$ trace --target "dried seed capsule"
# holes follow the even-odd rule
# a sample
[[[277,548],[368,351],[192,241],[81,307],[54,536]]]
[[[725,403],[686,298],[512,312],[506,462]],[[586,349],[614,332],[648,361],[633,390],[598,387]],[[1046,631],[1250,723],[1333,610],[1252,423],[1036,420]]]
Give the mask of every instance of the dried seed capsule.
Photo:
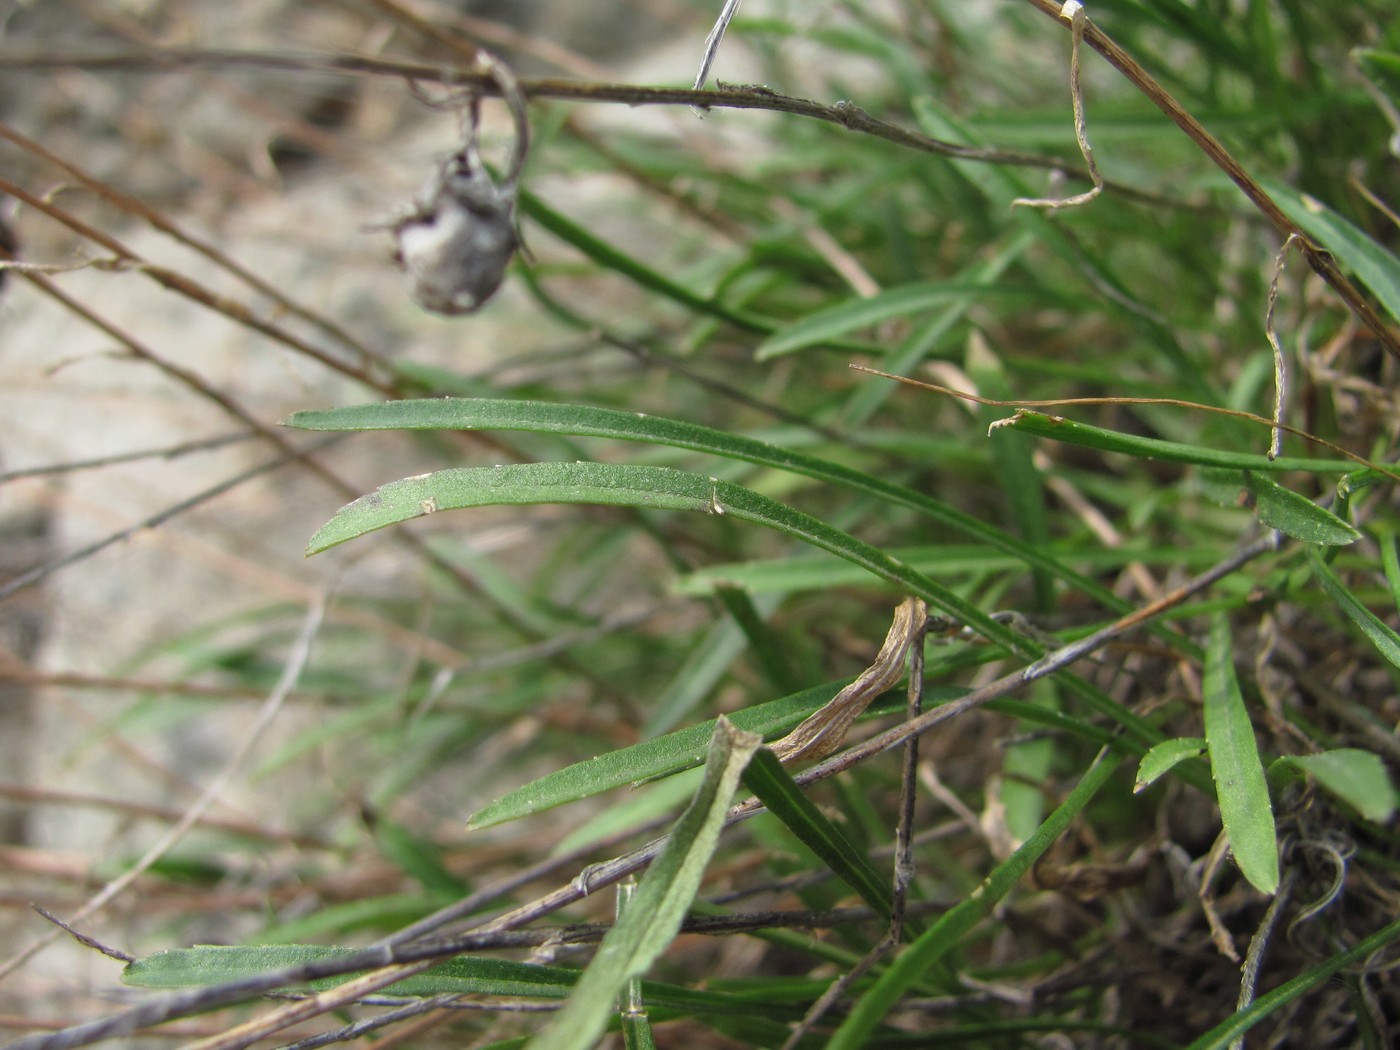
[[[414,212],[394,225],[399,261],[411,279],[411,296],[427,310],[448,315],[468,314],[480,308],[498,289],[517,247],[514,182],[498,187],[468,149],[447,161],[421,195]]]
[[[494,80],[511,113],[516,133],[500,186],[495,183],[481,161],[478,149],[480,98],[474,94],[466,113],[465,141],[456,154],[445,161],[415,202],[414,211],[394,225],[398,260],[410,277],[413,299],[428,310],[447,315],[468,314],[480,308],[499,287],[519,243],[515,219],[516,190],[529,148],[530,132],[523,91],[510,69],[485,50],[476,55],[476,65]]]

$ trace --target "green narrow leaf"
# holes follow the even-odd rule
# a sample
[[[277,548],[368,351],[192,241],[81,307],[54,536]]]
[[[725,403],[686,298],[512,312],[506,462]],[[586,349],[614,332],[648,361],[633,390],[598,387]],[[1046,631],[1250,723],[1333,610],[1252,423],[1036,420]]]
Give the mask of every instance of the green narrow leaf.
[[[1244,472],[1245,486],[1255,501],[1255,512],[1261,523],[1305,543],[1335,546],[1348,545],[1360,538],[1360,533],[1352,526],[1310,500],[1280,485],[1272,479],[1248,470]]]
[[[1266,895],[1276,892],[1279,880],[1278,848],[1271,800],[1252,725],[1234,671],[1232,642],[1226,616],[1222,612],[1213,617],[1203,682],[1204,719],[1208,753],[1226,837],[1240,869],[1250,883]]]
[[[293,967],[345,961],[347,967],[334,975],[305,983],[318,990],[344,983],[362,970],[384,964],[382,954],[344,947],[304,944],[237,946],[207,945],[159,952],[127,964],[122,973],[122,983],[134,987],[165,989],[214,985],[240,981]],[[580,978],[580,970],[473,956],[459,956],[384,989],[387,995],[422,996],[445,994],[504,996],[557,1000],[566,997]],[[795,1003],[722,991],[702,991],[659,982],[641,981],[641,990],[650,1006],[693,1014],[724,1013],[779,1022],[799,1018],[802,1010]],[[350,969],[352,959],[361,965]]]
[[[926,975],[929,969],[957,947],[963,936],[992,911],[1099,791],[1117,768],[1122,756],[1102,751],[1064,802],[1051,813],[1031,837],[1005,861],[998,865],[969,896],[949,910],[893,960],[887,970],[860,999],[827,1045],[827,1050],[863,1050],[873,1033],[907,990]]]
[[[744,601],[724,601],[733,616],[719,619],[709,627],[689,651],[664,688],[656,695],[641,733],[645,737],[653,737],[667,732],[683,721],[709,695],[743,651],[746,639],[752,647],[764,631],[763,619],[777,607],[778,601],[772,596],[762,597],[762,608],[756,609],[746,593],[730,588],[730,593],[720,598],[737,599],[741,593]],[[740,617],[748,614],[740,607],[746,603],[758,625],[758,634]],[[801,683],[778,687],[785,693],[799,691]]]
[[[123,983],[134,987],[165,988],[213,985],[242,980],[275,970],[354,956],[360,953],[358,949],[298,944],[261,946],[202,946],[164,951],[128,963],[122,974]],[[573,972],[529,964],[474,957],[461,957],[386,988],[386,994],[405,995],[437,994],[448,989],[464,994],[511,995],[530,997],[562,998],[573,981]],[[347,981],[350,973],[309,982],[312,987],[323,988]]]
[[[880,550],[820,521],[741,486],[673,468],[584,462],[568,463],[528,463],[486,468],[455,468],[391,482],[341,508],[312,538],[307,552],[313,554],[380,528],[440,511],[484,506],[577,503],[698,511],[759,524],[847,559],[949,614],[990,641],[1012,652],[1040,656],[1042,648],[990,617],[960,595]]]
[[[287,425],[309,430],[346,431],[413,429],[494,429],[595,437],[666,445],[776,468],[867,494],[914,511],[1055,576],[1111,609],[1126,613],[1131,607],[1108,589],[1033,546],[929,496],[857,470],[762,441],[664,417],[577,405],[501,399],[444,398],[389,402],[294,413]]]
[[[801,688],[804,679],[792,667],[788,649],[779,633],[766,622],[778,603],[770,600],[755,602],[751,593],[742,588],[722,586],[715,588],[715,595],[743,633],[756,660],[771,684],[782,692],[789,693]]]
[[[650,1021],[647,1014],[641,978],[634,977],[626,983],[625,991],[619,1001],[619,1010],[625,1050],[657,1050]],[[617,886],[617,914],[620,918],[631,905],[636,892],[635,878],[630,877]]]
[[[681,472],[669,471],[675,478],[658,474],[659,468],[583,463],[532,463],[480,468],[457,468],[406,478],[385,485],[341,508],[310,540],[307,553],[314,554],[379,529],[441,511],[485,506],[563,503],[632,506],[659,509],[710,511],[713,499],[699,475],[681,476]]]
[[[716,726],[701,787],[673,829],[667,843],[647,871],[630,906],[604,938],[592,962],[578,980],[565,1005],[548,1026],[526,1045],[540,1050],[582,1050],[591,1046],[606,1028],[617,997],[630,978],[642,975],[673,940],[697,891],[720,834],[730,800],[761,739],[755,734],[742,732],[721,717]]]
[[[713,733],[717,721],[712,719],[642,743],[615,750],[555,771],[513,791],[482,808],[469,819],[468,829],[478,829],[520,818],[613,789],[666,776],[698,766],[704,758],[706,743]],[[731,713],[727,718],[739,728],[771,738],[779,738],[833,698],[850,680],[827,684]],[[876,715],[892,710],[896,702],[876,701],[865,714]],[[950,690],[944,694],[950,698],[960,694]]]
[[[880,874],[864,853],[812,803],[772,752],[765,748],[760,750],[745,772],[744,785],[839,878],[852,888],[876,911],[888,917],[892,907],[892,893],[889,877]]]
[[[974,295],[950,303],[943,309],[913,327],[909,334],[883,358],[883,370],[900,375],[912,375],[964,317],[975,301]],[[1025,230],[1014,235],[1010,244],[987,257],[980,255],[967,276],[967,282],[975,286],[988,286],[999,279],[1012,262],[1024,255],[1034,243],[1034,238]],[[867,382],[855,388],[840,415],[846,426],[853,427],[864,423],[879,410],[898,388],[898,384]]]
[[[1357,49],[1352,52],[1352,57],[1366,76],[1384,92],[1396,106],[1400,108],[1400,54],[1372,49]]]
[[[521,212],[561,239],[570,244],[604,268],[623,275],[646,288],[696,311],[728,322],[746,330],[763,333],[771,332],[775,326],[774,322],[735,311],[712,299],[699,295],[616,248],[546,205],[540,198],[522,187],[518,191]]]
[[[1309,992],[1328,981],[1342,969],[1368,960],[1400,936],[1400,920],[1395,920],[1351,948],[1302,973],[1258,998],[1250,1007],[1235,1014],[1191,1043],[1186,1050],[1225,1050],[1236,1042],[1247,1030],[1272,1013],[1293,1003]]]
[[[1365,819],[1380,823],[1388,821],[1394,813],[1400,800],[1384,764],[1378,755],[1362,749],[1335,749],[1312,755],[1281,757],[1275,764],[1294,768],[1311,774],[1323,788],[1357,810]]]
[[[1352,594],[1330,568],[1316,547],[1309,547],[1308,551],[1311,567],[1324,589],[1332,599],[1392,665],[1400,667],[1400,636]]]
[[[1162,460],[1205,466],[1269,472],[1300,471],[1315,473],[1341,473],[1354,469],[1356,464],[1339,460],[1304,459],[1296,457],[1282,457],[1272,460],[1262,454],[1240,453],[1117,432],[1034,411],[1018,410],[1014,415],[998,423],[999,428],[1007,428],[1063,442],[1131,456],[1137,458]]]
[[[1025,436],[993,428],[988,433],[994,475],[1002,491],[1009,516],[1023,540],[1041,549],[1049,545],[1051,538],[1043,475],[1034,463],[1034,443]],[[1011,399],[1014,395],[1001,360],[984,339],[970,339],[965,365],[968,374],[984,396],[996,399]],[[1032,578],[1036,610],[1047,613],[1055,607],[1053,582],[1043,570],[1037,569]],[[984,426],[990,426],[995,420],[991,406],[979,406],[978,413]]]
[[[1021,298],[1054,302],[1060,298],[1047,291],[1031,287],[1007,287],[975,282],[921,282],[886,289],[872,296],[853,299],[814,312],[779,330],[761,343],[755,351],[755,360],[765,361],[811,347],[829,343],[852,332],[898,317],[930,309],[940,305],[954,305],[984,298]]]
[[[1203,737],[1172,738],[1153,746],[1141,759],[1134,787],[1134,793],[1142,791],[1181,762],[1200,756],[1205,752],[1206,742]]]
[[[439,897],[458,898],[467,892],[467,886],[443,864],[440,850],[430,841],[421,838],[399,823],[376,815],[373,825],[375,839],[385,857],[419,882],[423,889]]]

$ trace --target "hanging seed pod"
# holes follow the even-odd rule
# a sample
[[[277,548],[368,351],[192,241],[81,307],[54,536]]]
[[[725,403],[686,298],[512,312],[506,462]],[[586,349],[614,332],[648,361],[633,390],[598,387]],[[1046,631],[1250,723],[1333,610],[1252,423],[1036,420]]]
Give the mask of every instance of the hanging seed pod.
[[[523,95],[513,75],[498,60],[484,54],[480,60],[500,88],[515,122],[515,140],[505,178],[497,186],[479,157],[479,99],[469,105],[466,138],[461,150],[444,162],[417,199],[413,212],[393,225],[399,263],[410,277],[412,298],[427,310],[454,317],[478,310],[498,289],[519,242],[515,218],[516,190],[528,149],[529,131]]]

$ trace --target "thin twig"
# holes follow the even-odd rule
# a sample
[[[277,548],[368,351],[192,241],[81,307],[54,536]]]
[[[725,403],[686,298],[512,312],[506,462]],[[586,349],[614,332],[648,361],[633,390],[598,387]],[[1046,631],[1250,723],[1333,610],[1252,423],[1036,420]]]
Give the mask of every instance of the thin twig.
[[[106,201],[146,222],[152,227],[205,257],[290,313],[310,323],[358,355],[362,361],[373,363],[392,375],[392,367],[384,358],[354,336],[346,329],[319,312],[301,305],[272,283],[264,279],[207,241],[194,235],[142,200],[111,185],[6,124],[0,123],[0,137],[56,167]]]
[[[103,268],[126,269],[143,274],[162,286],[296,351],[386,396],[394,396],[399,392],[394,384],[378,378],[298,336],[279,325],[258,317],[246,304],[219,294],[179,271],[149,262],[112,236],[92,226],[45,197],[33,193],[0,176],[0,193],[8,194],[61,223],[80,235],[101,245],[117,256],[118,264]],[[16,135],[0,124],[0,137],[14,139]],[[33,281],[40,280],[38,274],[20,270]]]
[[[838,125],[915,150],[964,159],[1075,172],[1075,166],[1060,158],[1009,151],[974,148],[950,143],[875,118],[848,101],[829,105],[764,89],[731,86],[710,90],[585,82],[547,78],[525,78],[519,84],[526,99],[544,98],[588,103],[619,103],[631,106],[666,105],[770,111],[809,117]],[[240,68],[306,71],[382,77],[471,88],[483,96],[500,97],[501,89],[486,72],[352,54],[301,54],[210,49],[153,49],[102,54],[54,53],[0,55],[0,69],[78,69],[146,74],[157,74],[185,68]]]
[[[141,450],[101,457],[12,470],[0,472],[0,484],[24,478],[55,475],[154,458],[171,460],[193,453],[217,449],[232,444],[254,439],[257,435],[246,432],[240,432],[180,443],[162,448]]]

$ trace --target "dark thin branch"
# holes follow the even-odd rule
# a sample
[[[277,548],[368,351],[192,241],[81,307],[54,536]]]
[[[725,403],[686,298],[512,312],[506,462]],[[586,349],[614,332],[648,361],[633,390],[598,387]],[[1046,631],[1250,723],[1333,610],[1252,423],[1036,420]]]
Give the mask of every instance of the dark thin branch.
[[[228,445],[255,439],[257,434],[246,432],[240,432],[182,443],[157,449],[140,450],[94,458],[0,472],[0,484],[29,477],[50,476],[148,459],[159,459],[172,460],[189,454],[218,449]]]
[[[1074,175],[1078,168],[1059,158],[1017,152],[975,148],[942,141],[879,119],[847,100],[831,105],[778,93],[764,87],[728,85],[712,90],[600,83],[548,78],[521,79],[520,86],[527,98],[630,105],[682,105],[703,109],[715,108],[771,111],[803,116],[834,124],[908,148],[955,158],[1061,170]],[[94,72],[159,73],[191,68],[248,68],[376,76],[470,88],[481,95],[499,97],[502,91],[489,74],[480,71],[361,55],[273,53],[212,49],[155,49],[102,54],[56,53],[0,55],[0,69],[26,70],[81,69]]]

